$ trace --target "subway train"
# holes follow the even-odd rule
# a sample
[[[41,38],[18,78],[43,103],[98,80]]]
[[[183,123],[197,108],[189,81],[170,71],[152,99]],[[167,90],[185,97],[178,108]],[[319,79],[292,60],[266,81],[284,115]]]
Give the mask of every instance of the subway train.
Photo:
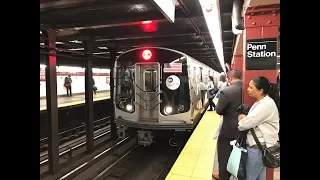
[[[205,96],[203,104],[201,100],[200,82],[207,82],[209,75],[214,77],[215,85],[221,74],[208,66],[181,52],[171,49],[159,47],[145,47],[130,50],[120,55],[116,60],[113,71],[114,85],[114,93],[113,93],[115,112],[115,122],[119,127],[118,136],[123,139],[128,128],[133,129],[137,134],[137,141],[139,145],[148,146],[152,144],[157,133],[162,132],[166,132],[166,134],[189,133],[195,128],[208,105],[208,101]]]

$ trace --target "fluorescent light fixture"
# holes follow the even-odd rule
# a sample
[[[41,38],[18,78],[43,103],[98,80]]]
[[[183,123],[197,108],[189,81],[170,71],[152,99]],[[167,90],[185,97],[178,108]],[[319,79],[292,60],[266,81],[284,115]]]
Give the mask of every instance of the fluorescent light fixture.
[[[224,72],[226,72],[226,69],[224,65],[225,64],[223,50],[222,35],[221,28],[220,13],[219,0],[199,0],[206,21],[215,49],[220,62],[220,66],[221,66]]]
[[[56,44],[65,44],[62,42],[56,42]],[[40,45],[44,45],[44,43],[40,43]]]
[[[277,55],[277,58],[280,58],[280,55]]]
[[[103,54],[108,54],[108,52],[95,52],[97,53],[92,53],[96,55]]]
[[[71,43],[81,44],[83,42],[78,40],[77,40],[68,41]]]
[[[278,62],[277,65],[280,65],[280,62]]]
[[[106,47],[98,47],[98,49],[109,49]]]
[[[84,50],[84,48],[70,48],[72,49],[67,49],[70,50],[75,51]]]

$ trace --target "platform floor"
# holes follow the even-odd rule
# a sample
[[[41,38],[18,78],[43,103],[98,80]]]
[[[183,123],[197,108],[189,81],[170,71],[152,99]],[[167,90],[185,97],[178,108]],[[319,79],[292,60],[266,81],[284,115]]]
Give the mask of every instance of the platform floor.
[[[214,160],[218,157],[215,157],[216,153],[216,149],[217,141],[213,139],[214,131],[218,124],[220,117],[215,111],[206,111],[194,132],[192,134],[181,153],[174,164],[167,176],[165,180],[216,180],[212,176],[212,172],[218,168],[214,166]],[[274,172],[274,180],[280,180],[280,168],[276,168]],[[214,99],[216,105],[219,99]],[[230,180],[234,180],[237,178],[231,177]]]
[[[218,123],[220,116],[215,113],[215,111],[206,111],[200,122],[197,127],[192,134],[176,161],[171,170],[167,176],[166,180],[212,180],[212,174],[214,158],[215,153],[216,149],[216,140],[213,139],[214,131]]]
[[[59,108],[64,107],[76,105],[85,103],[85,95],[83,94],[81,95],[74,95],[71,97],[58,97],[58,106]],[[111,98],[110,97],[110,91],[104,91],[100,92],[97,92],[97,94],[93,94],[93,101],[98,101]],[[46,99],[40,99],[40,111],[46,110]]]

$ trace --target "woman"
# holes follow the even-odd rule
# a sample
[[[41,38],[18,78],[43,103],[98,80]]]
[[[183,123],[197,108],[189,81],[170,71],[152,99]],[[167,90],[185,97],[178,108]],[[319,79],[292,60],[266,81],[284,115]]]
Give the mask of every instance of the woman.
[[[212,94],[211,91],[212,90],[216,89],[214,88],[213,77],[211,76],[209,76],[209,80],[206,88],[207,90],[207,96],[209,103],[210,109],[207,111],[213,111],[213,107],[215,109],[216,106],[215,105],[213,101],[213,99],[215,95],[216,94]]]
[[[226,79],[226,77],[223,73],[220,77],[220,80],[218,82],[218,87],[220,91],[225,87],[229,84],[228,83]]]
[[[248,114],[249,115],[240,114],[238,118],[238,129],[241,131],[247,130],[253,128],[259,140],[264,147],[270,147],[276,144],[278,140],[279,124],[279,95],[277,91],[277,87],[275,85],[271,85],[268,79],[264,77],[260,76],[251,80],[247,89],[249,96],[255,99],[255,102],[252,106]],[[247,135],[247,142],[248,156],[246,169],[247,173],[247,177],[246,180],[266,180],[266,168],[263,163],[262,158],[262,153],[257,146],[255,141],[250,131],[249,131]]]

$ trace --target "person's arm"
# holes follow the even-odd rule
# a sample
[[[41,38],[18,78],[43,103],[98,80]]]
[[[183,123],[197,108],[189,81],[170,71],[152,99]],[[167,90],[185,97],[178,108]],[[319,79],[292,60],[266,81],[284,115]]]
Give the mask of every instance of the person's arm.
[[[270,108],[266,107],[264,103],[263,105],[262,103],[258,105],[251,110],[248,115],[239,120],[238,125],[238,129],[241,131],[247,130],[255,127],[260,124],[261,124],[261,122],[267,118],[267,117],[271,112],[270,113]]]
[[[217,104],[215,109],[217,114],[221,115],[225,114],[225,111],[229,103],[229,98],[227,97],[226,96],[223,90],[222,92],[221,90],[220,95],[220,96]]]

